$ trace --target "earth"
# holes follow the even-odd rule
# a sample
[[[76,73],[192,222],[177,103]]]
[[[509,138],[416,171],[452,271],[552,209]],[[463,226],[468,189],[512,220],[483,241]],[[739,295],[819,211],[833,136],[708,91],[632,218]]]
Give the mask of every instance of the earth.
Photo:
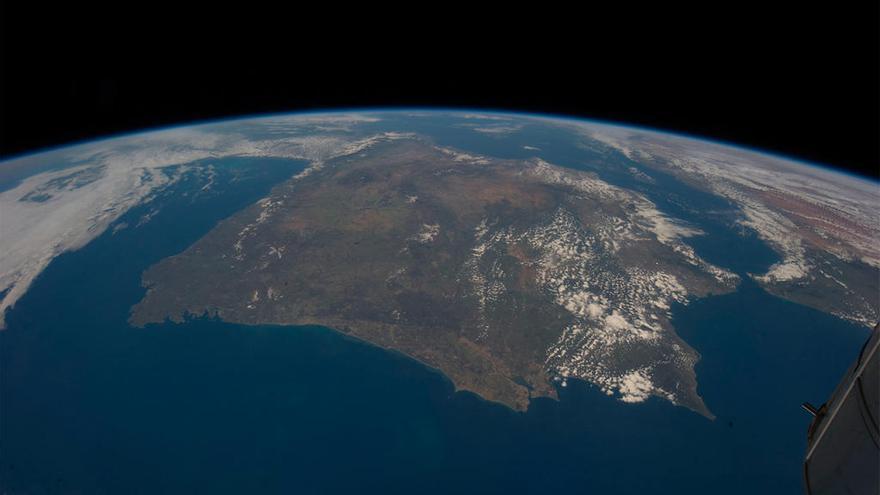
[[[0,487],[4,492],[261,491],[343,492],[364,491],[544,492],[551,488],[590,493],[643,491],[797,493],[806,419],[797,410],[801,401],[823,402],[880,315],[880,186],[874,181],[789,159],[681,135],[550,116],[460,111],[399,110],[279,115],[162,129],[51,150],[0,162],[0,439]]]

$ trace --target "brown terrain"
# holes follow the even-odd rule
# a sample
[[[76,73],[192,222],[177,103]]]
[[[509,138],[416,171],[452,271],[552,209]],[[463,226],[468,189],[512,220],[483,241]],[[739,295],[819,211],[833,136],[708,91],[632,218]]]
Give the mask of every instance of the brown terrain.
[[[871,181],[844,175],[823,167],[814,167],[784,159],[711,143],[645,132],[596,129],[587,133],[598,140],[599,148],[608,145],[643,165],[671,174],[693,187],[723,196],[750,213],[743,218],[748,228],[753,230],[778,253],[786,269],[752,276],[769,292],[870,328],[880,320],[880,187]]]
[[[646,300],[636,302],[657,313],[653,341],[604,336],[611,350],[595,362],[552,365],[547,352],[584,317],[560,302],[559,290],[546,290],[546,264],[557,259],[536,243],[514,236],[477,255],[479,240],[498,232],[531,232],[537,226],[546,226],[564,210],[580,232],[590,232],[591,225],[629,215],[624,204],[588,195],[570,186],[523,173],[524,163],[466,159],[417,140],[380,144],[357,155],[331,160],[308,175],[280,184],[269,197],[224,221],[190,248],[151,267],[142,277],[149,292],[132,310],[131,322],[136,325],[208,315],[235,323],[292,325],[321,324],[385,348],[397,350],[445,373],[458,388],[524,411],[533,397],[555,397],[554,376],[581,378],[624,393],[626,369],[652,370],[658,389],[651,392],[710,416],[697,393],[693,366],[699,355],[676,336],[666,315]],[[730,290],[650,236],[622,248],[615,260],[602,261],[617,271],[620,288],[629,283],[622,264],[668,270],[695,295]],[[612,284],[605,295],[612,306],[617,287]],[[609,356],[615,356],[626,368],[617,369]],[[591,330],[601,337],[602,327]]]

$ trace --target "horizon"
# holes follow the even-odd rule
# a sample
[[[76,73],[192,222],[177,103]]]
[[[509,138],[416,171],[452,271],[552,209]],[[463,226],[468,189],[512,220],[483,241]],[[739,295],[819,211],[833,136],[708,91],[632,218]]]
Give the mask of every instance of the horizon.
[[[480,107],[398,106],[377,107],[373,106],[333,108],[315,110],[299,110],[237,115],[212,119],[201,119],[101,135],[87,139],[72,141],[34,150],[0,157],[0,166],[18,160],[54,152],[61,152],[71,148],[106,142],[118,139],[179,129],[275,118],[285,116],[303,116],[316,115],[424,112],[441,114],[446,113],[458,114],[465,113],[500,115],[516,117],[527,117],[557,121],[562,121],[611,127],[669,136],[716,145],[765,156],[769,158],[790,162],[797,165],[811,167],[825,172],[834,173],[880,186],[880,174],[872,176],[832,164],[807,160],[778,152],[742,143],[729,141],[711,136],[604,119],[571,115]]]

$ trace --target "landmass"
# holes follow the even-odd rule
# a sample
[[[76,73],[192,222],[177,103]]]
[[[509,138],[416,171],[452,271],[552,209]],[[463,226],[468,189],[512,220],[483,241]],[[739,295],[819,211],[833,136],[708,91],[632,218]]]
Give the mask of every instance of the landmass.
[[[227,157],[268,157],[306,160],[312,163],[355,152],[378,139],[394,139],[394,133],[367,134],[356,132],[357,125],[378,119],[356,114],[323,114],[282,116],[158,131],[94,142],[0,162],[0,210],[3,214],[0,230],[0,330],[5,329],[5,315],[27,291],[35,278],[60,254],[81,248],[99,236],[131,208],[146,202],[190,173],[209,173],[210,160]]]
[[[274,189],[270,196],[225,220],[184,252],[159,262],[142,274],[147,295],[132,309],[130,322],[138,326],[205,315],[241,324],[322,325],[385,348],[396,350],[443,372],[458,388],[524,411],[534,397],[556,397],[556,388],[572,378],[584,380],[625,402],[641,402],[654,395],[712,418],[698,393],[694,366],[700,355],[674,333],[670,309],[693,298],[732,291],[738,277],[701,259],[685,241],[700,230],[665,216],[645,196],[605,183],[594,175],[560,167],[540,160],[501,160],[441,147],[422,137],[393,139],[377,140],[343,156],[321,161]]]
[[[750,275],[768,292],[870,328],[880,320],[880,187],[877,183],[778,157],[678,136],[599,125],[576,125],[574,130],[593,143],[599,142],[617,150],[633,162],[672,174],[684,182],[728,199],[741,210],[739,224],[753,231],[778,253],[781,259],[765,272]]]

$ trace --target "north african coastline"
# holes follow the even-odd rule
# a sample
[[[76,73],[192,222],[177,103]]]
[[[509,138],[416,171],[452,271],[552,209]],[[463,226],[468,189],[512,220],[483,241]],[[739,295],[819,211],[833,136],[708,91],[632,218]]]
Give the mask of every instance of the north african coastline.
[[[799,493],[808,419],[797,404],[825,400],[860,349],[877,306],[876,235],[878,184],[747,150],[640,129],[520,115],[408,112],[280,116],[188,127],[107,140],[0,164],[0,297],[8,328],[0,334],[3,409],[0,483],[11,492],[72,491],[113,493],[201,486],[216,492],[295,491],[310,486],[347,494],[373,485],[407,493],[416,486],[430,493],[552,490],[572,486],[588,492],[644,493],[646,486],[682,493]],[[140,329],[129,326],[130,309],[145,297],[146,275],[174,258],[190,256],[199,241],[232,220],[242,229],[271,207],[270,200],[296,182],[291,198],[309,190],[309,174],[325,185],[335,167],[356,166],[410,140],[425,144],[434,161],[454,159],[448,168],[504,167],[543,172],[517,187],[544,192],[571,211],[580,200],[559,183],[578,178],[579,187],[609,183],[636,207],[634,193],[650,200],[676,227],[679,241],[705,262],[740,276],[733,292],[699,296],[685,276],[686,302],[671,302],[668,324],[695,352],[699,396],[717,417],[711,422],[661,395],[642,394],[638,372],[652,355],[635,351],[617,376],[633,374],[629,387],[606,396],[607,376],[574,366],[546,377],[559,401],[532,393],[524,413],[511,413],[517,406],[467,393],[449,395],[457,379],[421,356],[354,335],[353,319],[321,314],[321,327],[226,322],[211,308]],[[565,227],[581,217],[522,217],[497,210],[509,223],[486,223],[484,261],[448,286],[518,289],[515,266],[529,260],[538,269],[542,250],[527,250],[529,225]],[[397,264],[419,254],[424,279],[432,251],[473,257],[479,223],[456,226],[452,216],[397,223],[410,254],[395,251]],[[572,323],[589,316],[590,304],[563,306],[531,284],[532,307],[549,307]],[[485,294],[488,308],[503,301],[495,291],[462,291],[454,315],[479,314],[478,294]],[[246,307],[230,305],[240,316],[262,311],[269,292],[263,285],[255,305],[251,288],[238,295]],[[614,269],[589,257],[587,280],[613,281]],[[242,240],[243,263],[270,254],[251,244],[255,238]],[[399,198],[401,207],[427,206],[428,196],[411,193]],[[656,245],[649,230],[642,242],[657,254],[680,244]],[[532,385],[513,373],[498,383],[508,387]],[[558,296],[569,301],[589,289],[573,285]],[[598,203],[578,213],[621,213]],[[484,346],[498,350],[497,332],[490,327]],[[683,251],[660,261],[672,267],[681,264]],[[308,206],[289,204],[265,220]],[[560,257],[562,267],[577,267],[576,256]],[[345,191],[369,185],[356,175]],[[623,249],[611,258],[640,261]],[[279,262],[289,263],[296,253],[285,249]],[[488,312],[489,321],[503,321],[504,312]],[[340,478],[340,466],[360,474]],[[664,388],[657,372],[649,381]]]
[[[463,371],[473,379],[487,369],[495,382],[473,384],[445,369],[459,387],[481,390],[487,400],[500,389],[514,408],[522,408],[532,394],[552,396],[570,378],[581,378],[625,402],[641,402],[652,395],[702,412],[693,369],[699,354],[675,335],[668,307],[734,289],[740,276],[749,277],[770,293],[862,325],[872,325],[878,318],[877,216],[880,205],[876,184],[755,152],[667,134],[580,121],[498,114],[379,112],[375,114],[289,115],[167,130],[107,140],[3,163],[12,180],[0,179],[0,205],[5,213],[0,244],[0,317],[4,317],[54,258],[81,248],[106,231],[129,227],[116,221],[134,206],[147,203],[191,173],[201,176],[209,188],[215,172],[210,162],[224,157],[301,159],[311,165],[277,190],[319,182],[338,166],[354,165],[380,151],[421,143],[436,162],[449,161],[448,169],[519,170],[518,201],[540,191],[563,209],[545,210],[515,204],[468,203],[472,213],[490,204],[499,224],[482,224],[490,216],[440,216],[450,199],[433,210],[427,195],[397,195],[404,207],[436,214],[416,223],[398,208],[394,217],[371,211],[375,218],[400,228],[384,241],[404,240],[401,252],[424,276],[432,261],[458,274],[434,289],[435,299],[417,300],[429,292],[401,286],[417,298],[393,302],[432,308],[457,307],[460,312],[396,316],[383,299],[366,310],[350,305],[344,318],[314,303],[320,314],[274,314],[259,306],[284,307],[281,287],[251,286],[221,306],[209,297],[180,307],[178,314],[207,313],[249,323],[325,322],[354,331],[371,326],[397,329],[395,336],[369,336],[366,341],[392,348],[436,367],[437,357],[427,350],[456,349],[467,363],[488,367]],[[663,197],[674,198],[668,177],[688,186],[688,201],[699,191],[722,200],[723,222],[754,234],[780,257],[770,266],[743,273],[693,248],[719,237],[678,219],[677,201],[656,202]],[[263,235],[260,218],[272,225],[274,212],[289,213],[289,205],[273,200],[274,193],[226,220],[242,221],[232,256],[291,259],[281,243],[259,253],[247,248],[251,234]],[[505,306],[543,310],[542,321],[561,322],[539,333],[511,332],[529,340],[511,344],[500,338]],[[452,316],[459,318],[441,327],[460,329],[424,347],[412,333]],[[288,224],[287,234],[325,235],[333,246],[344,247],[346,236]],[[505,139],[528,129],[529,141],[513,150]],[[462,147],[441,143],[453,127]],[[664,269],[630,271],[652,260]],[[634,288],[650,286],[664,297],[657,299]],[[574,147],[582,157],[574,164],[564,158]],[[574,274],[573,280],[600,282],[590,287],[559,278]],[[153,279],[148,301],[162,285]],[[445,253],[446,258],[431,260],[431,250]],[[204,281],[221,276],[219,271],[208,273]],[[484,191],[499,191],[491,180]],[[634,303],[649,300],[654,309]],[[188,249],[173,259],[194,254]],[[522,352],[524,342],[535,347]]]
[[[331,327],[381,347],[397,350],[445,373],[457,387],[523,411],[534,397],[556,397],[555,386],[571,378],[583,379],[626,402],[640,402],[654,395],[712,417],[697,393],[693,367],[700,356],[676,335],[669,319],[669,306],[695,297],[728,292],[736,286],[737,276],[700,259],[683,240],[698,233],[695,229],[667,218],[642,196],[607,184],[591,174],[567,170],[539,160],[519,162],[472,155],[414,138],[382,142],[359,154],[330,161],[277,187],[270,196],[228,220],[184,252],[153,267],[143,275],[149,293],[131,312],[134,325],[205,314],[236,323],[292,325],[315,324]]]

